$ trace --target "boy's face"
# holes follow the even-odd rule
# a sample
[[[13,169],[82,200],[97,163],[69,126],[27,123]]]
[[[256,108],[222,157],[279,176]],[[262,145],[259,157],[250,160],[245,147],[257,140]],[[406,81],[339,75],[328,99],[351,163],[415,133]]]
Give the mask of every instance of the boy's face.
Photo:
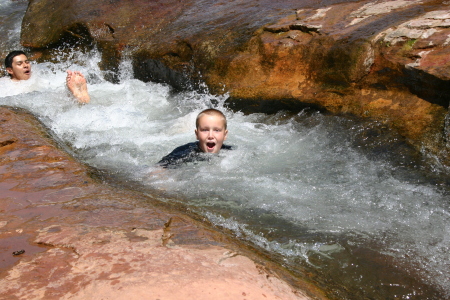
[[[22,80],[27,80],[30,78],[31,74],[31,67],[30,63],[25,55],[21,54],[14,57],[12,63],[12,67],[10,68],[11,67],[6,68],[7,72],[11,75],[11,79],[15,81]]]
[[[218,153],[220,150],[224,141],[227,137],[228,130],[225,129],[225,123],[222,117],[217,116],[213,115],[206,115],[201,116],[199,120],[197,129],[195,131],[196,136],[199,143],[199,147],[203,152],[212,153]]]

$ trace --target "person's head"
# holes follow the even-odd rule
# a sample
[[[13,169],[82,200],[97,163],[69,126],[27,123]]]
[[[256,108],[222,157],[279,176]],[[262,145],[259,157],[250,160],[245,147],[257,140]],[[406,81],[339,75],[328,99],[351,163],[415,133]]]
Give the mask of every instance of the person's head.
[[[16,81],[21,80],[28,80],[31,75],[31,66],[26,55],[23,51],[18,50],[10,52],[5,59],[5,64],[6,70],[11,78],[11,79]]]
[[[208,109],[199,113],[196,120],[196,125],[195,134],[199,143],[199,147],[203,152],[214,153],[218,153],[222,147],[224,140],[226,140],[228,132],[227,127],[227,123],[225,115],[220,111],[216,109]]]

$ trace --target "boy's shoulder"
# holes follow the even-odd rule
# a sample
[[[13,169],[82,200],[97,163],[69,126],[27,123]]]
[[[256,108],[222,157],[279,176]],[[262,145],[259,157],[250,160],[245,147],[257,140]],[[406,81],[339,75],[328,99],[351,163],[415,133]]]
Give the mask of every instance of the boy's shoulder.
[[[196,142],[192,142],[181,146],[179,146],[172,151],[168,156],[173,155],[179,155],[188,154],[192,152],[201,152],[200,148],[198,147],[198,143]]]
[[[162,158],[157,164],[165,168],[176,167],[182,164],[199,160],[204,160],[204,157],[201,156],[202,152],[197,142],[191,142],[176,148],[171,152],[167,155]],[[232,150],[234,147],[227,145],[222,145],[222,150]]]
[[[176,148],[171,152],[167,155],[162,158],[158,163],[162,167],[166,168],[172,165],[178,165],[193,156],[197,153],[201,153],[201,151],[198,146],[197,142],[191,142]]]

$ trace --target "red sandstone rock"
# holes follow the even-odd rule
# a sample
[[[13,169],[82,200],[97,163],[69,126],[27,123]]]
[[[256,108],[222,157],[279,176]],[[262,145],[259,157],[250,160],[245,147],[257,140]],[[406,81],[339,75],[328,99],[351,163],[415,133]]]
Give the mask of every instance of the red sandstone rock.
[[[159,208],[153,200],[138,193],[115,189],[88,176],[88,169],[76,161],[69,155],[56,147],[40,124],[31,116],[23,112],[15,112],[0,107],[0,299],[208,299],[309,299],[305,293],[287,284],[270,264],[254,255],[259,264],[247,256],[250,252],[233,244],[227,237],[205,227],[186,216]],[[297,280],[298,286],[315,293],[314,298],[324,298],[307,283]]]
[[[433,0],[419,1],[393,0],[332,3],[311,4],[311,1],[235,1],[219,3],[215,1],[116,1],[86,0],[64,1],[32,0],[22,25],[22,42],[26,47],[43,48],[66,42],[83,41],[87,43],[96,42],[103,53],[104,68],[116,69],[123,49],[133,57],[136,77],[143,80],[164,81],[181,88],[203,80],[213,93],[229,92],[231,105],[237,109],[245,109],[251,103],[274,100],[288,108],[284,103],[297,102],[320,107],[334,113],[342,113],[377,119],[396,129],[418,148],[427,150],[450,162],[450,153],[446,147],[450,139],[444,127],[444,119],[448,112],[450,97],[450,2]]]

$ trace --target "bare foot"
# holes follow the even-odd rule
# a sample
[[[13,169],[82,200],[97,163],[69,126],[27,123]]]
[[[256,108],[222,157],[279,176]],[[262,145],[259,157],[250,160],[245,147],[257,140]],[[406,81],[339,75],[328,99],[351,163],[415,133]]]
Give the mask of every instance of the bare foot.
[[[82,73],[78,71],[73,71],[67,70],[66,84],[69,90],[77,100],[80,103],[89,103],[90,101],[90,97],[88,93],[86,80]]]

